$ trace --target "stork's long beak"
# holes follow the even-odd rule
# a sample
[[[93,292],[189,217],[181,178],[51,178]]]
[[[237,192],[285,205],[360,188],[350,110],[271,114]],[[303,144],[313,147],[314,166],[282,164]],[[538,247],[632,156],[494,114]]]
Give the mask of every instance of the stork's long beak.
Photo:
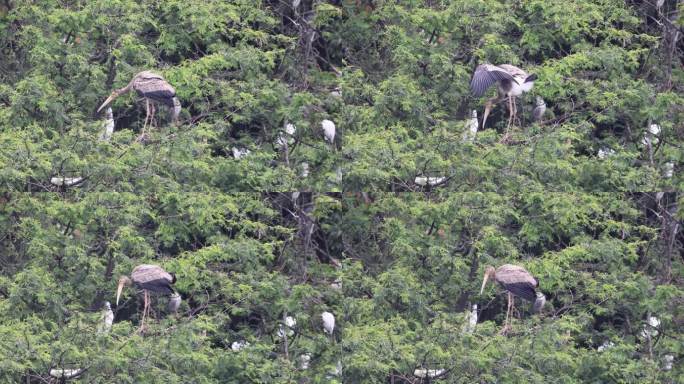
[[[487,118],[490,112],[492,107],[492,104],[489,100],[486,104],[485,109],[483,116],[482,125],[482,129],[484,129]]]
[[[480,294],[482,294],[484,290],[486,284],[489,276],[487,273],[485,273],[481,288]]]
[[[116,96],[117,95],[113,94],[109,96],[105,101],[97,110],[98,113],[116,97]]]
[[[122,293],[123,287],[125,283],[124,281],[119,281],[117,289],[116,302],[117,306],[118,306],[121,293]]]

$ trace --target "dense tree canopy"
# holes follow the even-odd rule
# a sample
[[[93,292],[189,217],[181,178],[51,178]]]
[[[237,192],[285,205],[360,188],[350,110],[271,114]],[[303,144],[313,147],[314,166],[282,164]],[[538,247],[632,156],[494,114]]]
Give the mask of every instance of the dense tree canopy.
[[[684,236],[680,230],[684,155],[684,3],[680,0],[520,0],[341,0],[0,0],[0,382],[59,383],[55,370],[80,370],[74,382],[105,383],[413,383],[684,382]],[[533,90],[520,97],[510,139],[502,141],[508,118],[506,103],[499,103],[474,137],[465,136],[472,109],[480,114],[494,90],[477,99],[470,92],[470,78],[477,64],[510,63],[537,75]],[[115,128],[111,140],[102,139],[106,114],[95,112],[109,94],[145,69],[161,74],[175,89],[182,106],[179,123],[172,124],[168,108],[160,105],[147,137],[140,139],[146,113],[144,100],[133,92],[111,103]],[[533,316],[530,304],[517,299],[511,331],[501,334],[507,302],[501,287],[478,291],[486,265],[521,264],[536,277],[547,302],[541,314]],[[157,264],[174,273],[182,304],[177,314],[166,309],[166,296],[152,296],[152,318],[141,329],[142,297],[128,289],[118,306],[114,304],[117,278],[140,264]],[[101,331],[104,302],[111,302],[115,317],[111,332]],[[333,336],[323,332],[322,312],[336,316]],[[531,113],[538,95],[548,107],[540,122]],[[323,120],[335,123],[334,141],[324,139]],[[478,305],[476,328],[467,326],[473,303]]]

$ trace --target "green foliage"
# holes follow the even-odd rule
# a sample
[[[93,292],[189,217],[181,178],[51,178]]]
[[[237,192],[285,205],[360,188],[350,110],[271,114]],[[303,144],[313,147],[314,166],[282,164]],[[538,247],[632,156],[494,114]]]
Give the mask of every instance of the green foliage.
[[[585,0],[309,1],[233,0],[0,1],[0,357],[0,382],[41,383],[55,381],[50,369],[84,369],[78,381],[97,383],[423,383],[415,369],[445,369],[439,383],[683,382],[684,297],[681,220],[684,108],[681,41],[673,28],[684,24],[673,0],[656,9],[653,1]],[[538,76],[532,91],[517,99],[519,111],[508,142],[501,142],[509,113],[501,102],[471,143],[462,138],[473,108],[481,114],[487,96],[475,100],[469,90],[471,72],[481,62],[515,64]],[[156,71],[173,85],[182,104],[179,124],[171,124],[167,107],[160,105],[146,140],[137,140],[145,121],[144,103],[138,95],[123,95],[111,104],[116,128],[111,140],[100,140],[105,118],[94,112],[107,96],[142,70]],[[486,265],[523,264],[537,279],[549,302],[537,317],[528,304],[516,299],[511,331],[502,336],[507,297],[498,286],[478,293]],[[158,264],[178,277],[174,287],[183,298],[178,314],[167,313],[165,296],[152,296],[152,315],[142,329],[141,297],[129,288],[114,306],[117,279],[142,263]],[[103,302],[110,301],[116,316],[110,332],[101,332]],[[542,122],[531,121],[534,96],[543,96],[548,108]],[[324,334],[321,313],[331,311],[337,320],[333,336]],[[336,123],[335,143],[324,141],[322,119]],[[466,326],[473,303],[478,305],[479,322],[471,334]],[[56,185],[52,177],[83,178],[76,186]],[[658,124],[662,131],[646,145],[648,125]],[[419,183],[417,177],[441,177],[439,184]],[[248,148],[246,157],[234,158],[233,149]],[[284,327],[287,315],[297,319],[294,328]],[[286,124],[297,126],[294,134],[285,134]]]

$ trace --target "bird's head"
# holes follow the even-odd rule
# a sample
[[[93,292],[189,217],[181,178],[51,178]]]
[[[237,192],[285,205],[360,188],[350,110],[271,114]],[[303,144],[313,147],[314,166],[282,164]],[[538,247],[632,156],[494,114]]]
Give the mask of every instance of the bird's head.
[[[536,96],[536,105],[539,106],[544,105],[545,103],[542,97],[540,96]]]
[[[104,306],[107,309],[111,309],[111,305],[109,301],[105,301]]]
[[[122,93],[118,90],[114,90],[106,100],[102,104],[97,110],[97,114],[98,113],[106,106],[110,103]]]
[[[471,118],[477,118],[477,110],[473,109],[472,112],[471,116],[473,117]]]
[[[129,286],[133,283],[132,282],[129,277],[125,276],[121,276],[119,280],[117,289],[116,302],[116,303],[118,307],[120,296],[124,286]]]
[[[493,279],[495,276],[495,271],[494,267],[490,266],[487,266],[485,270],[484,276],[481,288],[480,294],[482,294],[486,285],[488,279]]]

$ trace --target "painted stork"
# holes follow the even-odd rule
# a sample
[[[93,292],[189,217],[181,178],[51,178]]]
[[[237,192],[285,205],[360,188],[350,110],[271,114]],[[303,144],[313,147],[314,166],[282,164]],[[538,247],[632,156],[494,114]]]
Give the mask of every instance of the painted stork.
[[[136,74],[127,86],[113,91],[103,104],[98,108],[97,113],[119,96],[128,92],[134,90],[146,100],[146,116],[142,132],[140,139],[145,137],[145,129],[148,123],[152,125],[156,109],[154,103],[158,102],[172,108],[172,119],[174,123],[177,121],[181,108],[180,102],[176,96],[176,91],[162,76],[150,71],[143,71]]]
[[[114,318],[114,314],[111,308],[110,302],[106,301],[104,305],[104,310],[102,313],[102,320],[98,328],[97,334],[105,334],[109,333],[112,327],[113,322]]]
[[[545,114],[546,110],[547,107],[545,102],[542,97],[538,96],[536,98],[535,107],[533,110],[533,117],[534,121],[538,122],[542,121],[543,115]]]
[[[507,139],[509,129],[516,116],[516,105],[515,98],[532,89],[534,81],[538,76],[534,74],[529,74],[525,71],[515,66],[508,64],[495,65],[489,64],[482,64],[477,66],[473,75],[470,86],[473,94],[478,97],[482,96],[491,85],[498,82],[498,95],[492,98],[487,101],[483,117],[482,128],[484,129],[487,118],[493,105],[507,98],[509,109],[509,118],[505,134],[503,140]]]
[[[130,277],[126,276],[121,276],[118,283],[116,301],[118,306],[123,287],[133,284],[139,289],[143,290],[144,298],[144,305],[143,314],[141,322],[141,330],[143,328],[145,317],[149,315],[149,292],[153,292],[157,294],[166,294],[171,295],[176,293],[170,285],[175,283],[176,279],[175,275],[167,272],[161,267],[156,265],[143,264],[135,267],[132,272]]]
[[[528,301],[533,302],[537,301],[538,296],[536,289],[539,286],[537,281],[525,268],[518,266],[509,264],[505,264],[496,269],[491,266],[487,266],[485,272],[481,288],[480,294],[482,294],[488,280],[491,279],[496,280],[504,289],[508,291],[508,306],[505,324],[503,332],[507,332],[509,325],[509,319],[512,312],[514,301],[514,295],[522,298]]]

